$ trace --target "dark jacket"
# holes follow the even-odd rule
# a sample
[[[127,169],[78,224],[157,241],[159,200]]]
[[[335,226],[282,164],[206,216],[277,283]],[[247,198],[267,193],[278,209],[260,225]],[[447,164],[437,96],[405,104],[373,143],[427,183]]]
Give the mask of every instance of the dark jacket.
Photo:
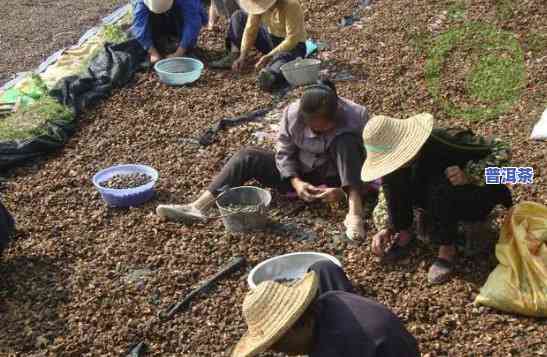
[[[179,46],[187,49],[194,48],[196,45],[201,28],[206,24],[208,20],[207,15],[200,0],[175,0],[172,9],[167,12],[175,11],[180,17],[180,39]],[[134,21],[133,19],[132,33],[145,50],[149,50],[153,45],[153,35],[149,20],[153,16],[162,16],[153,14],[146,6],[142,0],[138,0],[134,5],[133,11]]]
[[[432,183],[446,181],[445,170],[451,166],[458,166],[463,169],[467,162],[479,160],[485,157],[491,153],[491,146],[480,140],[469,131],[465,131],[449,129],[435,129],[420,151],[414,163],[408,167],[398,169],[382,178],[382,185],[386,198],[391,227],[397,231],[411,228],[413,218],[413,207],[423,207],[428,193],[427,189]]]
[[[314,346],[309,357],[416,357],[420,356],[416,340],[406,329],[402,321],[386,307],[374,301],[357,295],[342,291],[330,291],[320,296],[315,303],[316,312],[315,317]]]

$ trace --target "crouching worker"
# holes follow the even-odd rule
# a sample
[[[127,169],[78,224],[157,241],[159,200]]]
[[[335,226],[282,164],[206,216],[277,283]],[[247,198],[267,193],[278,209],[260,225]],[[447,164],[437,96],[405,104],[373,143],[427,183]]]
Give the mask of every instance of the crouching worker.
[[[351,285],[340,268],[329,262],[320,266],[314,265],[303,279],[290,286],[271,281],[261,283],[252,291],[248,293],[243,303],[243,314],[248,326],[248,331],[241,339],[232,352],[232,357],[249,357],[258,355],[268,350],[293,355],[306,355],[313,357],[418,357],[419,353],[416,341],[403,324],[388,308],[374,301],[354,294],[343,286]],[[341,281],[331,289],[329,282],[334,281]]]
[[[207,15],[200,0],[133,0],[134,16],[132,32],[141,45],[149,54],[151,63],[155,63],[164,57],[179,57],[187,55],[195,48],[201,28],[207,24]]]
[[[303,11],[298,0],[241,0],[240,5],[243,10],[235,12],[230,19],[227,41],[230,53],[224,58],[216,62],[211,63],[211,67],[227,69],[231,68],[235,71],[242,71],[247,64],[251,49],[255,47],[263,55],[254,67],[259,71],[257,81],[259,86],[262,90],[269,91],[275,90],[279,85],[284,83],[284,78],[280,69],[282,65],[298,58],[306,56],[306,44],[307,34],[305,28]]]
[[[363,133],[363,139],[367,155],[362,174],[363,181],[370,181],[383,177],[379,203],[373,215],[379,231],[373,238],[372,249],[386,263],[394,262],[405,256],[411,247],[412,237],[410,230],[413,223],[413,208],[419,208],[417,223],[418,231],[427,234],[432,242],[439,245],[438,255],[428,273],[430,283],[439,284],[448,280],[454,265],[459,222],[474,222],[484,220],[496,205],[501,204],[509,208],[512,204],[511,192],[504,184],[484,185],[484,166],[496,166],[509,159],[509,148],[500,141],[489,142],[467,131],[448,129],[433,129],[433,117],[429,114],[421,114],[405,120],[395,119],[383,116],[376,116],[369,121]],[[382,208],[387,208],[387,221],[385,227],[378,227],[381,215]],[[479,178],[473,183],[470,171],[479,171]]]
[[[291,104],[285,110],[281,120],[276,153],[258,148],[244,148],[233,156],[214,179],[207,189],[194,202],[184,205],[159,205],[156,211],[159,216],[188,223],[203,219],[205,210],[214,202],[216,197],[225,187],[238,187],[253,178],[265,186],[274,188],[284,193],[294,190],[301,199],[309,202],[317,200],[337,201],[347,195],[349,203],[349,211],[345,220],[346,234],[349,239],[364,238],[363,209],[361,194],[365,191],[365,186],[360,179],[360,169],[365,157],[360,134],[368,118],[367,109],[344,98],[338,98],[334,84],[327,81],[306,87],[301,100]],[[324,184],[328,188],[319,188]]]

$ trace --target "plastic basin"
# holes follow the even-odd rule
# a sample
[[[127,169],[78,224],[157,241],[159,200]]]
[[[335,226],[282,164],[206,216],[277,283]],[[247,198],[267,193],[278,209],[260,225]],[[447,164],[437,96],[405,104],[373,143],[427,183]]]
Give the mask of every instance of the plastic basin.
[[[317,82],[319,78],[320,69],[321,61],[316,59],[298,59],[285,64],[281,68],[282,73],[291,86],[299,86],[311,84]]]
[[[101,195],[103,199],[109,206],[116,207],[126,207],[137,206],[149,200],[153,197],[155,192],[154,188],[159,176],[158,172],[151,167],[145,165],[133,164],[125,164],[123,165],[118,165],[107,168],[100,171],[93,176],[92,182]],[[142,173],[151,177],[152,181],[139,187],[123,189],[115,189],[102,187],[100,183],[109,179],[116,175],[131,174],[134,173]]]
[[[170,58],[161,60],[155,64],[154,68],[159,77],[159,80],[167,85],[178,86],[194,82],[201,76],[204,66],[202,62],[193,58],[182,57],[178,58]]]
[[[314,252],[298,252],[278,256],[271,258],[262,262],[252,269],[248,275],[247,282],[250,288],[253,289],[259,284],[264,281],[283,279],[298,279],[304,276],[310,266],[319,261],[324,260],[329,260],[341,267],[342,266],[339,260],[332,256],[324,253]]]

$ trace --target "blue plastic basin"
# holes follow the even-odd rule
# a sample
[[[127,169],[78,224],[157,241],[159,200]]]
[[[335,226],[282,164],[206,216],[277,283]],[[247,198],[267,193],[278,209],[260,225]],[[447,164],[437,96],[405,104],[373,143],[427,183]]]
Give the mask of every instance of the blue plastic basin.
[[[154,67],[156,72],[158,75],[161,82],[169,85],[178,86],[194,82],[200,77],[204,67],[204,65],[201,61],[191,58],[182,57],[176,58],[163,59],[156,63]]]
[[[104,200],[109,206],[116,207],[127,207],[139,205],[149,200],[153,197],[155,192],[154,188],[159,176],[158,172],[151,167],[145,165],[131,164],[113,166],[100,171],[94,175],[92,180],[94,185],[101,195]],[[116,189],[106,188],[100,185],[100,183],[108,180],[116,175],[134,174],[132,173],[144,173],[153,179],[148,183],[139,187],[124,189]]]

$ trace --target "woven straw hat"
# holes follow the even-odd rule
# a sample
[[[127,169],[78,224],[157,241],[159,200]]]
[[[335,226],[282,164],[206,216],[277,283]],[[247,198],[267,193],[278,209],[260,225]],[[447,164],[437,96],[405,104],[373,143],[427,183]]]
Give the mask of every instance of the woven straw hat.
[[[240,0],[240,5],[243,10],[248,13],[252,15],[260,15],[268,11],[275,4],[277,0]]]
[[[372,181],[382,177],[396,170],[405,164],[416,155],[429,137],[433,128],[433,118],[431,114],[426,113],[422,113],[404,120],[392,118],[385,116],[375,116],[367,123],[363,132],[363,140],[367,155],[365,162],[362,169],[361,179],[366,182]]]
[[[267,281],[260,284],[245,297],[243,305],[243,314],[249,329],[237,344],[232,353],[232,357],[250,357],[266,351],[284,335],[302,315],[316,296],[318,289],[318,279],[314,271],[305,275],[303,279],[293,285],[289,286],[272,281]]]
[[[148,9],[152,12],[157,14],[161,14],[166,12],[171,9],[171,8],[173,4],[173,0],[144,0],[144,2]]]

